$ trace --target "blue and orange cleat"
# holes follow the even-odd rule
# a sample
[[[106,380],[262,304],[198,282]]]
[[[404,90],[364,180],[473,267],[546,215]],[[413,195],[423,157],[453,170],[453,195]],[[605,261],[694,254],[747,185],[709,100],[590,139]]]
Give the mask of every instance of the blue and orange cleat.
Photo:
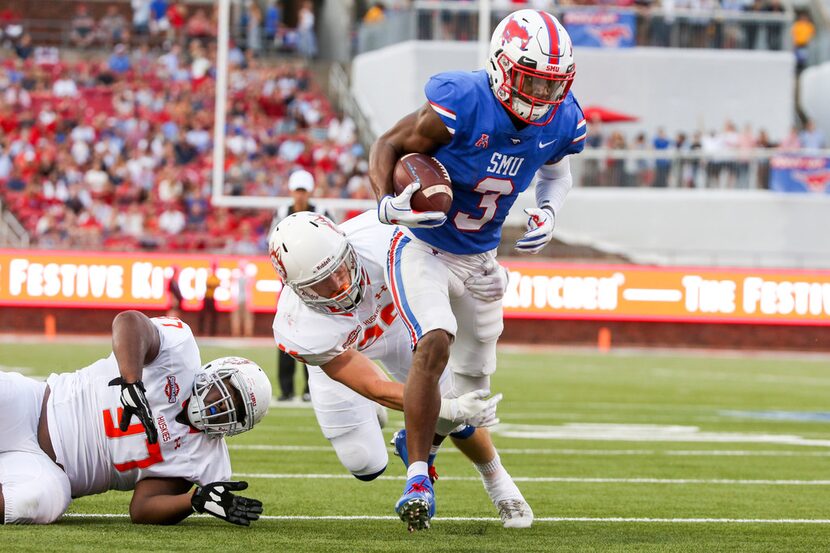
[[[394,455],[399,456],[407,469],[409,465],[407,445],[406,444],[406,429],[402,429],[395,432],[390,443],[395,448]],[[437,455],[430,454],[427,461],[428,465],[428,470],[431,483],[433,483],[438,479],[438,475],[434,467],[434,462]]]
[[[420,475],[407,480],[403,494],[396,504],[395,509],[401,520],[405,522],[410,532],[429,528],[431,519],[435,513],[435,499],[432,484],[428,477]]]

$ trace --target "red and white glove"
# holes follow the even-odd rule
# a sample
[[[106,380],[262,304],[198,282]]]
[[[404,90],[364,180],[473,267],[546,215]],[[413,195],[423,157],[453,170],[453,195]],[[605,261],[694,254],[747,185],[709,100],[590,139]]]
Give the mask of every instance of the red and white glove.
[[[420,189],[420,181],[409,184],[398,196],[387,195],[382,198],[378,205],[378,218],[381,223],[393,225],[401,225],[413,228],[433,228],[443,225],[447,219],[447,215],[439,211],[430,211],[424,212],[416,211],[411,208],[410,201],[413,194]]]
[[[552,209],[548,206],[541,208],[526,208],[524,211],[529,217],[527,225],[527,231],[521,239],[517,241],[515,249],[519,251],[528,253],[535,254],[542,250],[547,243],[552,239],[554,226],[554,214]]]

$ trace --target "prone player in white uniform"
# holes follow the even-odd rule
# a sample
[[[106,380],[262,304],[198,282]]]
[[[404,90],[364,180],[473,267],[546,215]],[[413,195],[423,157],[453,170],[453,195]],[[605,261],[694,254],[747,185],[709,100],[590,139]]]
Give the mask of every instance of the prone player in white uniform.
[[[0,372],[0,402],[7,416],[0,418],[0,511],[3,523],[52,523],[66,511],[71,499],[112,490],[134,490],[129,512],[133,523],[174,524],[194,512],[206,512],[235,524],[248,526],[263,511],[261,502],[231,493],[248,487],[246,482],[230,482],[231,472],[229,453],[223,437],[247,431],[265,416],[271,396],[270,382],[260,367],[244,358],[225,357],[201,366],[199,351],[189,326],[176,318],[149,318],[136,311],[124,311],[113,320],[113,354],[73,373],[52,374],[44,384],[16,373]]]
[[[283,220],[271,233],[269,247],[272,263],[285,284],[279,299],[274,325],[274,335],[279,348],[307,364],[312,404],[324,435],[331,443],[341,463],[358,479],[368,481],[376,478],[386,469],[388,457],[377,414],[377,403],[401,411],[403,407],[403,387],[412,359],[408,334],[397,313],[390,290],[384,279],[388,247],[394,228],[380,223],[373,210],[337,226],[324,216],[312,213],[296,213]],[[436,436],[432,454],[436,453],[442,439],[461,423],[469,422],[473,425],[450,435],[457,447],[471,459],[481,474],[485,489],[499,512],[505,527],[529,527],[533,519],[532,511],[500,461],[487,430],[473,428],[496,423],[495,410],[500,394],[488,400],[489,390],[478,390],[442,399],[440,416],[449,429],[441,436]],[[406,463],[405,434],[395,438],[396,449]],[[448,371],[442,383],[446,390],[452,390],[452,377]],[[373,361],[380,361],[397,382],[393,382]]]

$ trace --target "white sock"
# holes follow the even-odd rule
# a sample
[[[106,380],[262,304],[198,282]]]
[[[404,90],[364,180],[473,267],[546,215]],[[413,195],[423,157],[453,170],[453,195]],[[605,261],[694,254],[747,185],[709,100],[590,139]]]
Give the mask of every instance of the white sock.
[[[413,461],[409,466],[407,470],[407,480],[408,480],[416,476],[421,476],[428,477],[428,464],[424,461]]]
[[[520,491],[513,481],[509,474],[501,464],[499,455],[497,454],[490,462],[481,464],[474,463],[476,468],[482,476],[483,484],[492,502],[495,504],[504,499],[524,499]]]
[[[499,479],[506,475],[509,479],[509,476],[500,461],[500,457],[497,452],[495,456],[491,461],[482,464],[474,463],[474,465],[485,481],[491,482]]]
[[[441,447],[441,444],[435,445],[434,443],[430,448],[430,455],[437,455],[437,454]]]

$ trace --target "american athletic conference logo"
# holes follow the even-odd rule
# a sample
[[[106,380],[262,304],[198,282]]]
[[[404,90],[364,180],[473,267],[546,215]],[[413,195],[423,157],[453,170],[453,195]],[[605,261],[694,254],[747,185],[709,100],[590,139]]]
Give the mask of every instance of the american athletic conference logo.
[[[176,381],[176,377],[171,375],[172,376],[167,376],[167,381],[163,391],[168,398],[168,402],[172,404],[177,402],[177,399],[180,392],[180,388]]]

